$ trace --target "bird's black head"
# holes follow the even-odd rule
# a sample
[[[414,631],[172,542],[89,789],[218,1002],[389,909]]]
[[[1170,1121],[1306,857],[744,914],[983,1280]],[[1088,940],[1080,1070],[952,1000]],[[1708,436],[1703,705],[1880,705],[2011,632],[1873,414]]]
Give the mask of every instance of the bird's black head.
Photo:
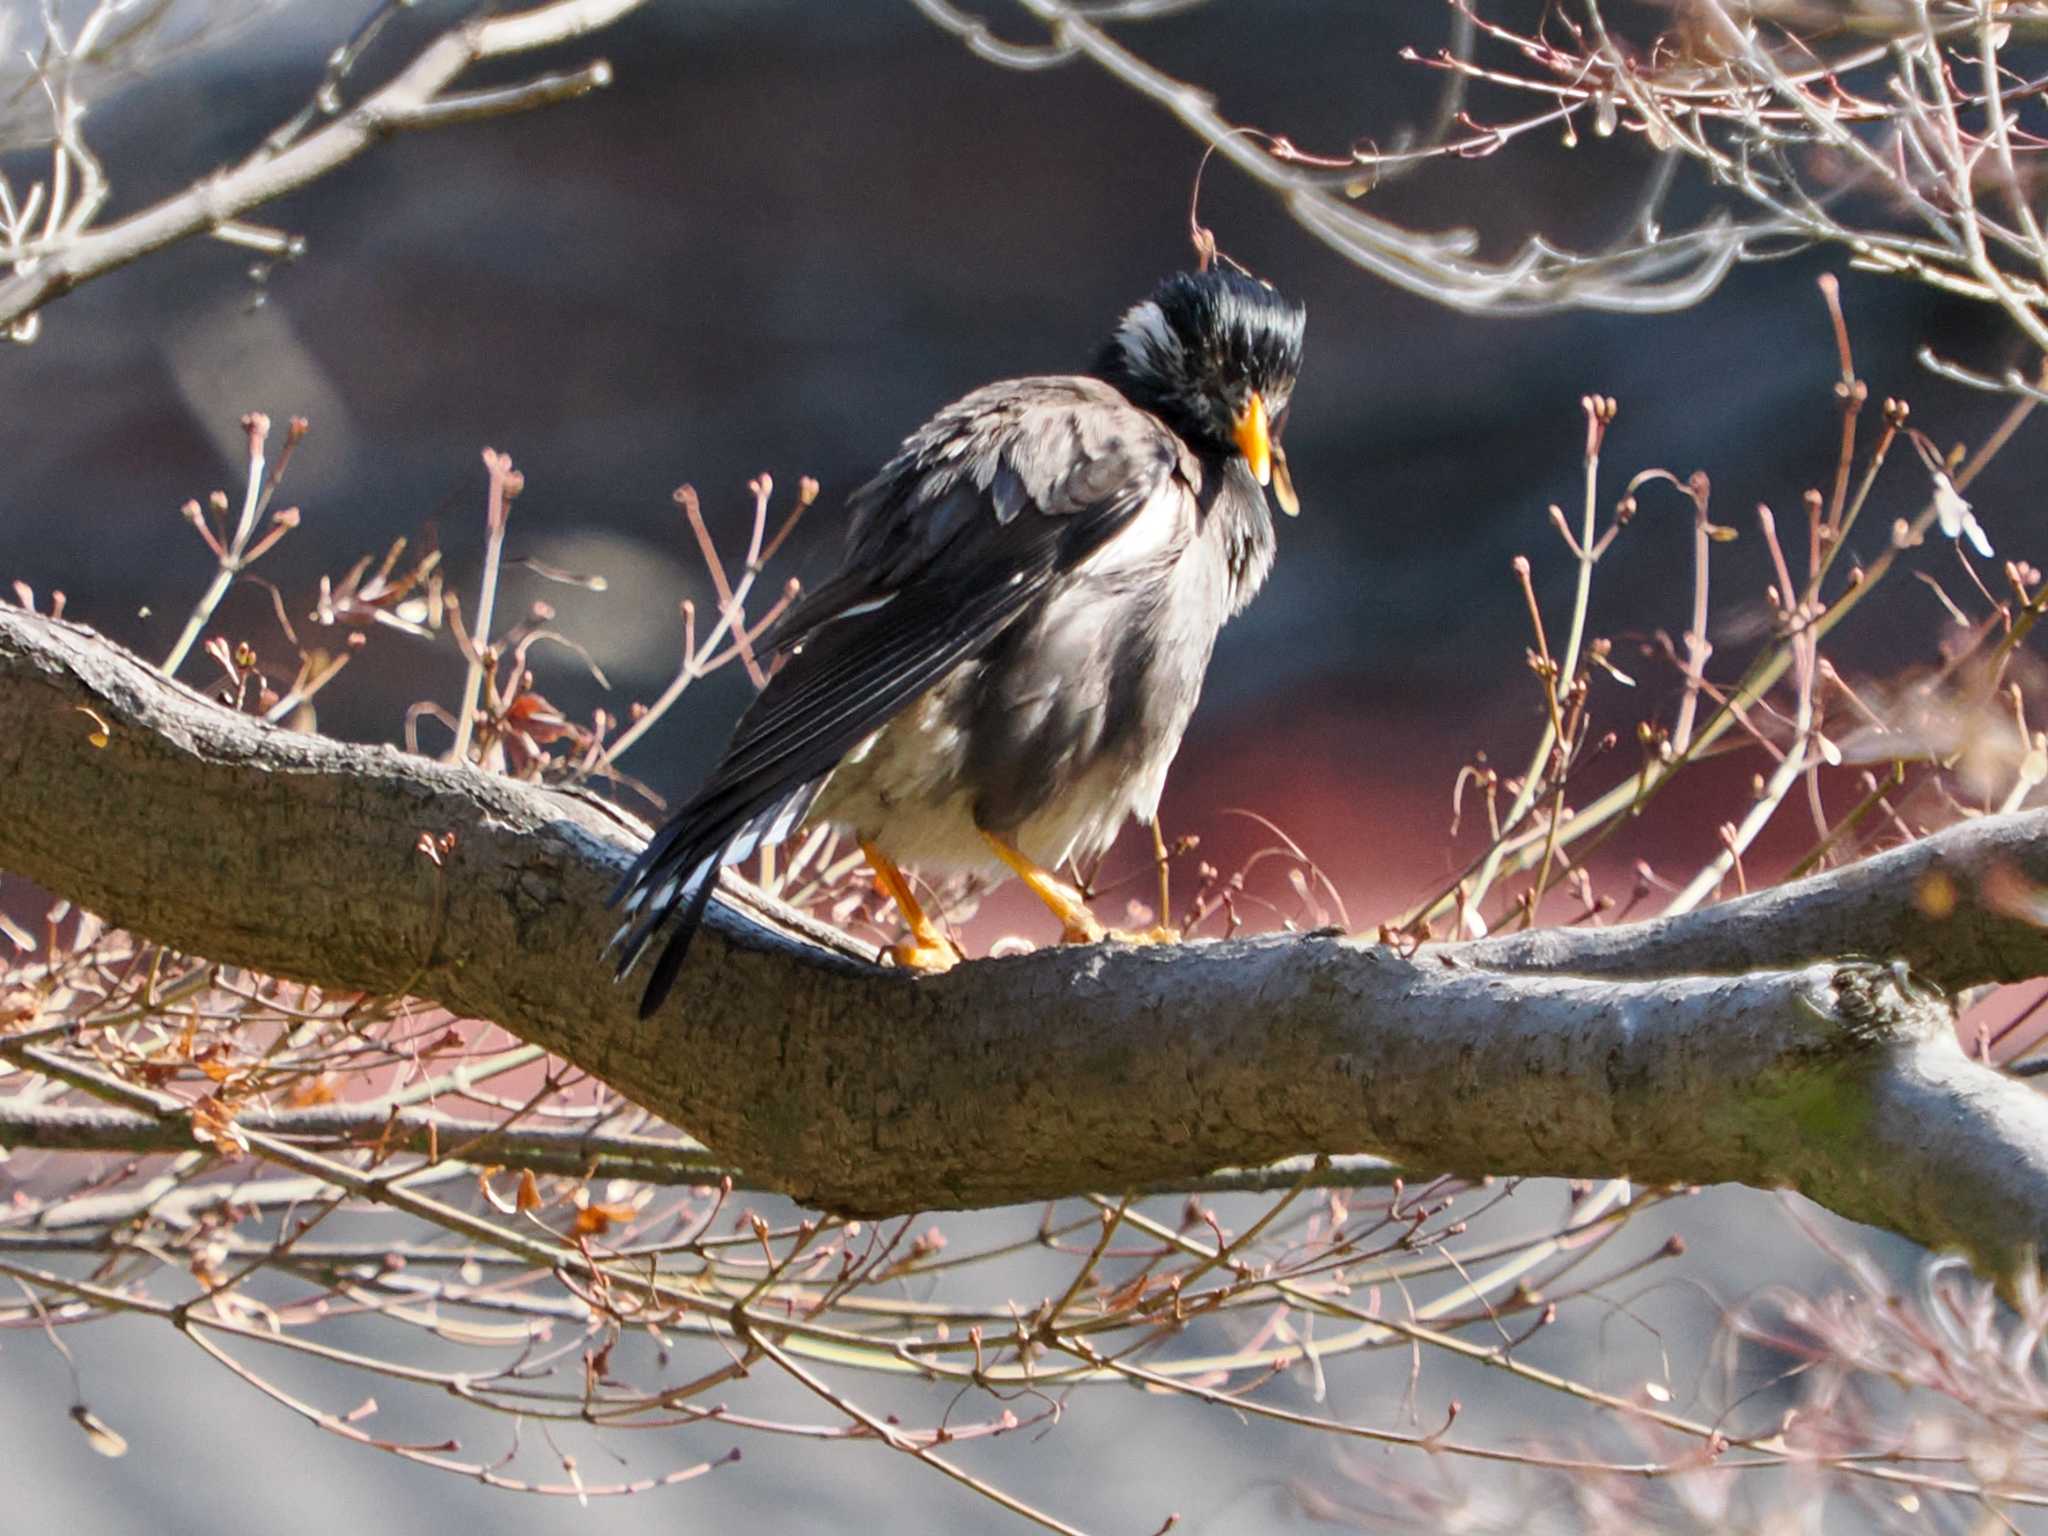
[[[1129,309],[1098,357],[1095,371],[1140,406],[1155,413],[1204,456],[1243,455],[1262,486],[1271,478],[1284,510],[1296,511],[1277,444],[1301,361],[1305,312],[1262,281],[1233,272],[1215,270],[1170,276],[1146,300]]]

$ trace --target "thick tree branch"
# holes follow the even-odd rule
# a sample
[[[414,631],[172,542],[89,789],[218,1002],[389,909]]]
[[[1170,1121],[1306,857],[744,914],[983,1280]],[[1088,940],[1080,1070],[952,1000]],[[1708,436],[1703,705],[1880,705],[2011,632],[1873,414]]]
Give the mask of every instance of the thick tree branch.
[[[2048,971],[2048,944],[2012,894],[2048,882],[2047,813],[2003,816],[1936,836],[1918,848],[1673,923],[1615,929],[1545,955],[1521,939],[1406,955],[1342,937],[1267,938],[1157,950],[1059,949],[912,980],[799,936],[764,903],[722,902],[668,1009],[644,1024],[598,955],[613,923],[601,902],[640,834],[607,806],[399,753],[293,734],[217,707],[80,627],[0,607],[0,862],[136,932],[205,956],[340,988],[412,993],[499,1023],[591,1072],[771,1185],[819,1205],[866,1213],[1153,1187],[1307,1151],[1381,1154],[1412,1168],[1479,1174],[1628,1174],[1650,1182],[1788,1184],[1841,1212],[2007,1270],[2048,1237],[2048,1104],[1959,1051],[1946,999],[1883,964],[1833,962],[1839,954],[1894,954],[1956,986]],[[1739,976],[1673,976],[1692,941],[1704,966],[1776,966]],[[1511,973],[1492,965],[1581,965],[1606,977]],[[1940,869],[1952,914],[1936,921],[1925,877]],[[439,865],[416,851],[423,833],[456,840]]]

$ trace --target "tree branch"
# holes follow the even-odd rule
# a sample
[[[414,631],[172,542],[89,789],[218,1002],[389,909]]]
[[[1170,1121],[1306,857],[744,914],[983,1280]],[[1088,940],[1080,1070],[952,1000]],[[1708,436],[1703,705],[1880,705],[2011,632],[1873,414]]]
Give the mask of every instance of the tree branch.
[[[913,979],[871,966],[848,940],[824,948],[771,903],[738,890],[718,904],[669,1008],[644,1023],[599,956],[613,923],[601,903],[642,832],[605,804],[399,753],[294,734],[218,707],[81,627],[0,606],[0,862],[133,931],[196,954],[341,989],[411,993],[498,1023],[589,1071],[774,1188],[837,1211],[872,1213],[1164,1186],[1308,1151],[1380,1154],[1410,1168],[1485,1174],[1630,1175],[1649,1182],[1788,1184],[1840,1212],[2008,1271],[2048,1239],[2048,1106],[2024,1086],[1964,1057],[1945,998],[1887,966],[1834,960],[1880,947],[1956,987],[2048,971],[2048,941],[2012,892],[2048,884],[2048,812],[1990,818],[1861,865],[1670,922],[1403,953],[1339,936],[1271,937],[1166,949],[1065,948]],[[1667,974],[1691,964],[1777,968],[1720,977]],[[439,864],[417,852],[422,834],[455,836]],[[1564,963],[1605,976],[1511,973]],[[1927,897],[1930,869],[1946,881],[1948,911]]]
[[[329,1152],[353,1147],[385,1154],[407,1152],[438,1162],[510,1168],[589,1179],[628,1179],[660,1185],[710,1184],[729,1176],[740,1189],[751,1183],[745,1171],[727,1166],[706,1148],[687,1139],[618,1132],[577,1125],[496,1122],[458,1117],[415,1107],[393,1108],[375,1104],[339,1104],[299,1110],[245,1109],[235,1116],[237,1126]],[[36,1105],[0,1101],[0,1146],[74,1152],[156,1154],[191,1150],[195,1144],[189,1120],[96,1106]],[[1382,1187],[1400,1172],[1382,1158],[1360,1156],[1328,1159],[1291,1158],[1253,1168],[1221,1169],[1194,1180],[1179,1179],[1138,1193],[1268,1193],[1293,1188],[1313,1172],[1317,1187]],[[7,1041],[0,1037],[0,1054],[9,1054]]]
[[[1686,308],[1705,299],[1753,248],[1777,243],[1788,233],[1786,219],[1763,216],[1740,222],[1717,210],[1692,228],[1645,240],[1634,232],[1606,251],[1578,253],[1532,237],[1507,261],[1492,262],[1477,254],[1478,240],[1470,229],[1413,230],[1363,211],[1345,188],[1370,174],[1377,162],[1303,156],[1270,134],[1228,121],[1210,93],[1138,56],[1068,0],[1020,0],[1022,7],[1048,28],[1053,43],[1044,50],[1002,50],[978,45],[977,19],[919,0],[920,8],[990,61],[1013,68],[1050,66],[1078,53],[1120,85],[1161,107],[1254,182],[1279,195],[1290,215],[1306,230],[1359,268],[1415,294],[1466,312],[1527,315],[1579,308],[1645,313]],[[1506,135],[1495,129],[1487,137],[1504,144]]]
[[[293,1110],[244,1109],[236,1115],[236,1125],[322,1150],[357,1147],[530,1169],[534,1172],[661,1183],[715,1183],[730,1171],[701,1145],[675,1138],[615,1132],[585,1125],[509,1124],[452,1116],[420,1108],[388,1109],[375,1105],[336,1104]],[[195,1143],[189,1123],[179,1117],[160,1118],[114,1108],[0,1103],[0,1144],[56,1151],[157,1153],[190,1151]]]
[[[1919,977],[1952,992],[1987,983],[2024,980],[2048,972],[2048,901],[2048,811],[2034,811],[1967,822],[1848,866],[1676,916],[1614,926],[1535,929],[1442,947],[1433,951],[1457,962],[1496,970],[1637,978],[1746,971],[1848,956],[1907,959]]]
[[[0,281],[0,329],[10,325],[84,282],[193,235],[230,227],[245,213],[330,173],[391,133],[468,121],[554,103],[610,84],[610,67],[602,61],[567,74],[551,75],[520,85],[454,95],[442,93],[477,62],[555,45],[606,27],[638,7],[645,0],[545,0],[526,11],[472,20],[440,35],[386,85],[293,143],[267,142],[248,158],[109,226],[81,231],[64,231],[7,253],[14,272]]]

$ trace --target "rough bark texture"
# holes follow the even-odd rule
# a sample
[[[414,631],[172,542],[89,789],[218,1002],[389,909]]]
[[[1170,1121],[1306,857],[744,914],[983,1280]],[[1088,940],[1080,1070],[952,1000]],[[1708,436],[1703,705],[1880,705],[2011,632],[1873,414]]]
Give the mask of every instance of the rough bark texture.
[[[1951,987],[2048,971],[2048,945],[2011,896],[2021,881],[2048,883],[2043,812],[1982,821],[1881,859],[1666,924],[1502,939],[1409,955],[1339,936],[1275,937],[1165,949],[1064,948],[913,979],[866,964],[857,945],[817,943],[766,903],[719,904],[667,1010],[643,1024],[599,956],[613,923],[601,901],[642,833],[604,805],[397,753],[289,733],[219,708],[80,627],[0,607],[0,862],[137,932],[195,953],[340,988],[410,992],[497,1022],[589,1070],[767,1183],[817,1205],[863,1214],[1148,1187],[1304,1152],[1381,1153],[1415,1169],[1792,1185],[1846,1215],[1965,1252],[2002,1272],[2048,1237],[2048,1107],[2026,1087],[1969,1061],[1954,1043],[1948,1001],[1899,970],[1839,955],[1898,955]],[[1955,904],[1944,922],[1928,917],[1926,874],[1939,867]],[[451,832],[455,844],[437,866],[417,845]]]

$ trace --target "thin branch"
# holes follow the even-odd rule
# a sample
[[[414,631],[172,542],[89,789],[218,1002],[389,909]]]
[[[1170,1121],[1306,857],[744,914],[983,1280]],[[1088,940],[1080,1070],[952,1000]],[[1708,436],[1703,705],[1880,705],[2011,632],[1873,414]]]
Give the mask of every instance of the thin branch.
[[[608,26],[639,7],[644,0],[548,0],[522,12],[473,19],[442,34],[382,88],[321,126],[281,145],[273,135],[248,158],[116,223],[8,246],[5,255],[14,272],[0,281],[0,327],[9,327],[82,283],[178,241],[234,224],[252,210],[321,178],[391,134],[553,103],[609,83],[609,69],[600,62],[573,74],[547,77],[522,85],[449,97],[443,92],[475,64],[567,42]]]
[[[558,1174],[642,1180],[662,1184],[711,1184],[730,1172],[703,1146],[675,1139],[551,1125],[509,1125],[418,1110],[393,1111],[380,1105],[349,1104],[280,1111],[245,1109],[236,1114],[237,1125],[324,1149],[359,1146]],[[188,1124],[115,1109],[0,1103],[0,1145],[69,1151],[153,1153],[188,1150],[194,1143]]]
[[[236,1114],[235,1124],[327,1150],[353,1145],[465,1163],[597,1179],[631,1179],[659,1185],[705,1185],[729,1177],[738,1190],[754,1187],[744,1171],[728,1167],[705,1147],[687,1140],[548,1125],[509,1125],[420,1111],[393,1111],[378,1105],[339,1105],[300,1110],[245,1109]],[[188,1123],[109,1108],[37,1105],[0,1100],[0,1147],[90,1153],[158,1153],[189,1150],[194,1140]],[[1137,1193],[1267,1193],[1297,1188],[1310,1170],[1309,1158],[1293,1158],[1255,1168],[1224,1169],[1193,1182],[1179,1181]],[[1400,1176],[1400,1169],[1383,1159],[1363,1156],[1324,1160],[1313,1181],[1318,1188],[1382,1188]],[[13,1043],[0,1037],[0,1056]]]
[[[1303,168],[1309,157],[1268,150],[1268,139],[1222,117],[1209,94],[1145,61],[1064,0],[1022,0],[1023,7],[1047,26],[1056,48],[1073,49],[1118,82],[1166,109],[1241,171],[1280,196],[1296,221],[1356,265],[1397,285],[1455,308],[1498,314],[1534,314],[1576,307],[1647,313],[1686,307],[1709,294],[1752,244],[1781,237],[1792,227],[1779,218],[1744,224],[1714,213],[1695,229],[1588,255],[1565,251],[1539,238],[1531,238],[1511,260],[1495,263],[1476,258],[1477,237],[1469,230],[1413,231],[1361,211],[1340,195],[1343,183],[1363,173],[1349,157],[1344,170]]]

